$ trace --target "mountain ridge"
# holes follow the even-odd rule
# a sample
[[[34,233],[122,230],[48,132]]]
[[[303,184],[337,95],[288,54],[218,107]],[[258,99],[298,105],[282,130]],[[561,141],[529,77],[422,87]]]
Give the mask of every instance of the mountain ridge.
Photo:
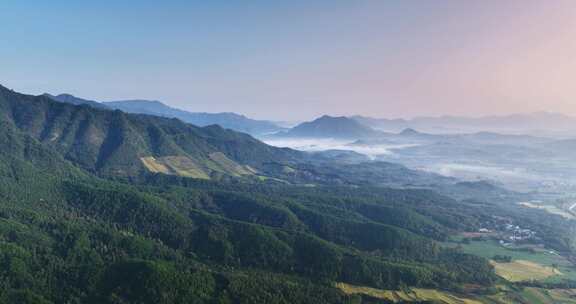
[[[101,102],[80,98],[70,94],[60,94],[55,96],[47,93],[43,95],[58,101],[78,105],[84,104],[90,106],[101,109],[118,110],[134,114],[144,114],[172,118],[177,118],[187,123],[193,124],[201,127],[216,124],[220,125],[225,128],[232,129],[236,131],[257,135],[276,132],[282,130],[282,128],[269,121],[252,119],[240,114],[229,112],[216,113],[198,112],[191,112],[172,107],[165,104],[160,101],[139,99]]]

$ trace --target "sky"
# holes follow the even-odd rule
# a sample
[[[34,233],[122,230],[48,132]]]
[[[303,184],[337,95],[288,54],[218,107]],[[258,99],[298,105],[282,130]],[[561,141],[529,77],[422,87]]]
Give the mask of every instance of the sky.
[[[430,115],[463,115],[472,116],[540,111],[550,111],[576,115],[576,1],[568,0],[310,0],[271,1],[267,0],[151,1],[1,0],[0,5],[0,84],[27,94],[68,93],[92,100],[153,99],[190,111],[217,112],[236,112],[256,118],[279,120],[305,120],[321,115],[362,115],[391,118]]]

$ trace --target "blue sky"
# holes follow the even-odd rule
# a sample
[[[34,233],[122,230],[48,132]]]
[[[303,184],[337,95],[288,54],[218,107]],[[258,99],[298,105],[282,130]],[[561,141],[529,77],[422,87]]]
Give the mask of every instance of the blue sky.
[[[323,114],[359,114],[386,117],[451,114],[473,115],[548,110],[574,114],[576,110],[571,82],[576,65],[571,55],[576,50],[574,24],[576,6],[569,1],[472,0],[398,1],[375,0],[259,1],[71,1],[59,0],[45,1],[5,0],[0,3],[0,84],[31,94],[66,92],[94,100],[155,99],[192,111],[233,111],[260,118],[283,119],[306,119]]]

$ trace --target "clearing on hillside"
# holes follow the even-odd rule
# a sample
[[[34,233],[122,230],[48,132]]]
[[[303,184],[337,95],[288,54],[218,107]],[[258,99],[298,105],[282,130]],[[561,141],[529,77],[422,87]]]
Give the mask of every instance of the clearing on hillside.
[[[154,173],[161,173],[171,175],[177,175],[186,177],[206,179],[211,179],[194,161],[187,157],[183,156],[168,156],[164,157],[141,157],[142,162],[148,170]]]

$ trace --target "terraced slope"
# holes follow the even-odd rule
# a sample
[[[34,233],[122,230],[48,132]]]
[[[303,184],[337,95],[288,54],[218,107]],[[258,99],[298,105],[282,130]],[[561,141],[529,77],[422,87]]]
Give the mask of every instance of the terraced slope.
[[[345,293],[352,295],[356,294],[369,296],[373,298],[389,301],[393,303],[414,303],[426,301],[431,301],[432,303],[453,304],[481,304],[484,303],[474,299],[458,296],[450,293],[432,289],[422,289],[416,288],[409,291],[391,290],[384,290],[367,287],[357,286],[343,283],[339,283],[335,285]]]

